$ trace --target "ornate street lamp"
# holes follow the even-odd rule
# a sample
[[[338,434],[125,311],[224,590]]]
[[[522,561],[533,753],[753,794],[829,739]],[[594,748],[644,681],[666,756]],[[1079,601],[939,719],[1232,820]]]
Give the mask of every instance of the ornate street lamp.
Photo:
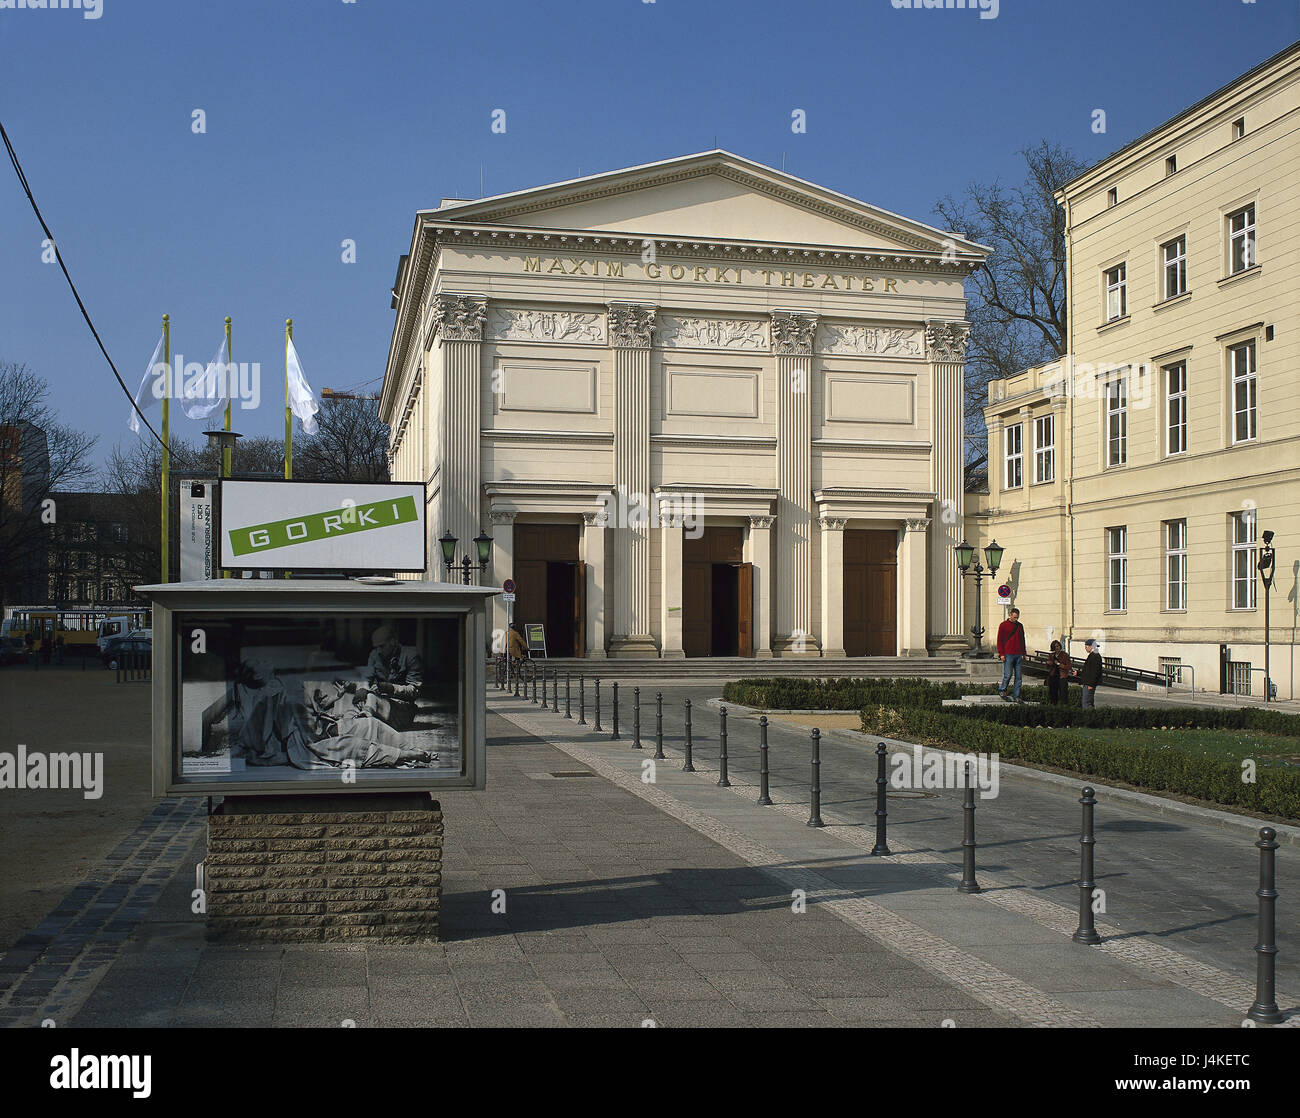
[[[223,467],[227,460],[226,450],[230,452],[230,461],[233,461],[233,456],[236,440],[243,436],[239,433],[222,429],[203,431],[208,440],[209,448],[219,452]],[[230,476],[223,469],[221,476],[224,478]]]
[[[1263,546],[1256,566],[1264,586],[1265,609],[1265,630],[1264,634],[1265,654],[1265,676],[1264,699],[1265,703],[1271,702],[1273,690],[1270,669],[1270,594],[1273,584],[1275,565],[1275,552],[1272,544],[1275,534],[1272,530],[1263,532]]]
[[[456,555],[458,539],[448,531],[438,539],[449,579],[454,579],[453,567],[461,566],[463,584],[470,585],[470,570],[486,571],[489,567],[492,538],[482,531],[473,541],[476,547],[479,563],[473,563],[467,554],[457,564]]]
[[[1005,549],[994,540],[985,548],[985,557],[988,563],[987,571],[979,562],[976,549],[964,540],[954,547],[956,561],[962,578],[973,577],[975,582],[976,619],[971,631],[975,639],[975,648],[964,654],[971,658],[988,658],[991,654],[983,649],[982,640],[985,630],[982,625],[981,583],[985,574],[992,580],[1001,564]]]

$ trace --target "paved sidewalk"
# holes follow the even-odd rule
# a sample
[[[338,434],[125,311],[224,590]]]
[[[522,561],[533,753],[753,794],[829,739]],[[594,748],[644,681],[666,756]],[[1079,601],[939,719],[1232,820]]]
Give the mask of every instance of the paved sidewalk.
[[[203,846],[195,842],[151,911],[102,977],[69,975],[17,1023],[38,1023],[55,999],[68,1008],[55,1023],[95,1027],[190,1025],[338,1027],[347,1019],[359,1026],[618,1026],[838,1026],[939,1027],[946,1019],[964,1027],[1017,1024],[1014,1016],[993,1009],[929,968],[889,950],[812,899],[806,912],[795,913],[782,866],[761,869],[553,747],[493,715],[489,722],[488,791],[446,794],[447,846],[442,944],[410,947],[351,946],[235,947],[206,945],[201,919],[189,913],[194,868]],[[847,872],[865,861],[860,852],[840,850],[834,861]],[[492,913],[492,891],[505,890],[506,914]]]

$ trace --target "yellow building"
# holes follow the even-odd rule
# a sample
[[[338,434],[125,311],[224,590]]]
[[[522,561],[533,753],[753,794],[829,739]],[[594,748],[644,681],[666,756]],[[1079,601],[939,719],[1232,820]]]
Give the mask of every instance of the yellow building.
[[[1300,525],[1300,44],[1295,44],[1088,170],[1057,193],[1067,220],[1068,357],[991,384],[985,414],[989,430],[989,493],[974,521],[981,545],[994,537],[1007,549],[1003,567],[1034,649],[1061,638],[1077,656],[1088,636],[1100,637],[1104,653],[1132,667],[1191,666],[1198,688],[1263,691],[1265,592],[1256,567],[1268,532],[1276,533],[1277,571],[1271,594],[1271,676],[1282,698],[1295,696]]]

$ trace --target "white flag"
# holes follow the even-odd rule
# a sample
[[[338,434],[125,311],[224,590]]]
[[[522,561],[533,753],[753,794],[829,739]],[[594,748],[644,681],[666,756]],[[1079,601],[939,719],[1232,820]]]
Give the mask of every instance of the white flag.
[[[154,402],[161,398],[161,393],[153,389],[155,379],[166,376],[166,368],[158,368],[164,342],[161,333],[156,347],[143,375],[137,392],[134,398],[135,406],[129,413],[128,425],[131,431],[138,435],[140,431],[139,412],[145,411]]]
[[[315,434],[318,428],[315,416],[319,410],[319,406],[303,374],[296,349],[291,338],[286,338],[286,349],[287,400],[291,412],[300,419],[304,433],[310,435]]]
[[[219,350],[206,367],[202,376],[186,384],[182,405],[185,415],[190,419],[206,419],[224,406],[230,394],[231,369],[229,363],[226,341],[224,336]]]

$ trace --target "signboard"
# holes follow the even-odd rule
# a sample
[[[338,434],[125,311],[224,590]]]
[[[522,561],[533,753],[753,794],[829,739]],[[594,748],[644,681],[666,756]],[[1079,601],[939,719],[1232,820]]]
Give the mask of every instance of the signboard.
[[[345,793],[485,787],[485,674],[481,652],[486,640],[486,603],[494,589],[405,582],[374,586],[348,581],[229,580],[140,587],[152,599],[155,662],[154,699],[164,716],[154,720],[154,786],[159,795]]]
[[[213,525],[215,479],[187,479],[180,482],[179,553],[179,576],[182,581],[200,581],[215,577]]]
[[[1012,593],[1011,588],[1009,584],[1003,584],[998,587],[997,592],[1000,599],[1006,599],[1010,597]]]
[[[501,601],[508,603],[513,603],[516,599],[515,593],[507,591],[501,594]]]
[[[221,566],[232,569],[282,569],[337,572],[396,571],[423,572],[426,568],[425,491],[420,483],[335,483],[225,480],[222,484]]]
[[[502,588],[503,592],[512,595],[516,592],[516,586],[515,582],[512,578],[508,578],[503,581]]]
[[[547,656],[544,625],[540,623],[526,623],[524,627],[527,648],[529,652],[540,651],[543,656]]]

